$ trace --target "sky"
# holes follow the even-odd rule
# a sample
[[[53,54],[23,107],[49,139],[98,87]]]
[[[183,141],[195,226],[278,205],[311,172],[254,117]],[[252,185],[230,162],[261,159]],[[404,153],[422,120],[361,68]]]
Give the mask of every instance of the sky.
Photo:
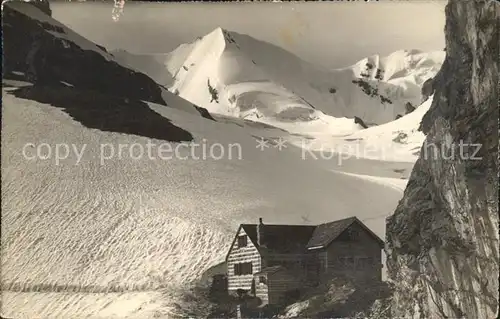
[[[393,1],[388,0],[376,2],[350,2],[340,1],[318,2],[285,2],[281,3],[261,2],[214,2],[126,3],[123,14],[116,23],[110,18],[114,2],[102,3],[68,2],[52,2],[53,17],[89,39],[112,50],[119,48],[136,53],[165,53],[171,51],[181,44],[191,42],[196,38],[207,34],[219,26],[225,29],[249,35],[255,38],[277,45],[318,66],[331,69],[345,67],[373,54],[386,55],[400,49],[418,49],[426,51],[442,50],[444,46],[445,1],[416,0],[412,1]]]

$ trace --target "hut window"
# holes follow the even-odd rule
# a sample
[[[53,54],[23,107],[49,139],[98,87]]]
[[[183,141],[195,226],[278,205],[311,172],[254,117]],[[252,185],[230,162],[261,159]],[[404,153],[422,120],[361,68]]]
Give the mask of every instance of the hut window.
[[[266,284],[267,284],[267,278],[264,276],[260,276],[259,279],[259,283]]]
[[[238,246],[239,248],[244,247],[248,246],[247,245],[247,236],[245,235],[243,235],[238,237]]]
[[[359,258],[355,258],[355,268],[359,270],[363,270],[367,268],[367,258],[363,257],[357,257]]]
[[[337,264],[338,266],[343,268],[344,267],[346,266],[346,262],[345,257],[338,257],[337,260]]]
[[[354,262],[354,258],[352,257],[346,257],[346,266],[351,268],[355,266]]]
[[[359,238],[359,233],[357,230],[353,229],[348,229],[342,233],[339,237],[339,240],[342,241],[348,241],[346,242],[353,241],[357,241]]]
[[[357,267],[355,268],[362,269],[369,269],[373,267],[374,267],[374,258],[372,257],[359,257],[357,260]]]
[[[355,241],[359,239],[359,233],[358,231],[354,229],[350,229],[348,233],[349,233],[349,237],[351,241],[352,240]]]
[[[253,272],[253,267],[251,262],[248,262],[244,263],[239,263],[234,265],[234,274],[237,275],[243,275],[252,274]]]
[[[367,266],[369,267],[373,267],[375,264],[374,258],[372,257],[368,257],[367,260]]]

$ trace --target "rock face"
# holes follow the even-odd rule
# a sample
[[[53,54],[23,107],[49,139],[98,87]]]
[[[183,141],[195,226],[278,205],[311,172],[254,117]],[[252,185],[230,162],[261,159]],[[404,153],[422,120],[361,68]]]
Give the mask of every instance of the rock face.
[[[422,94],[422,103],[428,100],[428,98],[432,95],[434,91],[433,84],[434,83],[433,78],[430,78],[424,82],[422,88],[421,92]]]
[[[144,74],[127,68],[115,61],[113,56],[104,48],[85,39],[51,17],[51,10],[47,0],[35,0],[27,2],[11,1],[2,6],[4,43],[2,79],[16,80],[34,83],[32,87],[16,90],[9,93],[21,98],[32,100],[61,108],[73,118],[88,128],[143,136],[176,142],[193,140],[193,136],[188,132],[176,126],[169,120],[150,109],[146,101],[167,105],[165,98],[170,93],[163,87]],[[214,120],[208,111],[195,105],[191,105],[203,117]]]
[[[3,72],[3,78],[32,82],[37,85],[48,86],[60,85],[61,81],[68,83],[80,89],[101,92],[108,94],[141,100],[145,100],[165,105],[160,86],[144,74],[125,68],[114,61],[105,57],[110,55],[101,47],[97,46],[81,37],[67,34],[69,30],[50,17],[50,8],[47,1],[32,1],[27,3],[13,2],[7,2],[2,13],[3,17],[4,55]],[[87,43],[89,47],[82,47],[72,41],[72,36]]]
[[[415,107],[409,102],[408,101],[405,105],[405,114],[408,114],[414,111],[415,109]]]
[[[49,16],[52,16],[52,11],[48,0],[32,0],[28,1],[24,0],[24,1],[29,3],[32,5],[33,5],[38,8]]]
[[[388,275],[395,285],[395,292],[392,301],[392,317],[403,318],[496,318],[498,313],[499,232],[498,202],[498,107],[499,5],[493,1],[477,0],[473,1],[449,0],[446,10],[446,59],[440,71],[433,81],[434,98],[431,108],[422,121],[420,129],[427,135],[420,157],[415,165],[403,197],[393,215],[387,219],[386,246]]]
[[[354,120],[355,124],[359,124],[361,126],[366,129],[367,127],[368,129],[368,127],[361,118],[360,118],[356,116],[355,115]]]

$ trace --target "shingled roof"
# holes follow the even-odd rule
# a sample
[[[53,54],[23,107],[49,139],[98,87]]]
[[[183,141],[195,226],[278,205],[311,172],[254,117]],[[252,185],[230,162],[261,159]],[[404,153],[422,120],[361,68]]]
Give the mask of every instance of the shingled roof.
[[[283,225],[263,224],[263,236],[266,249],[279,253],[284,253],[299,252],[308,249],[323,248],[327,246],[355,222],[356,222],[364,229],[383,247],[384,242],[358,219],[355,217],[350,217],[344,219],[322,224],[316,226],[308,225]],[[257,234],[257,224],[242,224],[241,226],[257,248],[261,248],[258,243]]]
[[[285,253],[298,252],[306,249],[307,244],[311,238],[316,227],[317,226],[301,225],[281,225],[263,224],[263,236],[266,248],[277,253]],[[242,224],[241,226],[257,248],[260,248],[257,239],[257,224]]]
[[[320,247],[324,247],[326,246],[337,237],[357,219],[354,217],[344,219],[340,220],[322,224],[318,225],[315,230],[307,245],[307,248]]]

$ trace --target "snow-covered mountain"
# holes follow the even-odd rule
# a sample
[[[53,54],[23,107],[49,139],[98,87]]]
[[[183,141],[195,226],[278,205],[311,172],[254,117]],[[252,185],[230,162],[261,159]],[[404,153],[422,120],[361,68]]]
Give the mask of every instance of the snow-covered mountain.
[[[180,48],[164,60],[156,60],[174,74],[172,89],[179,92],[178,97],[143,73],[124,67],[118,57],[80,36],[30,4],[9,2],[4,8],[4,57],[2,127],[2,209],[1,253],[2,315],[17,318],[160,318],[169,314],[185,286],[200,278],[206,269],[222,261],[237,225],[243,222],[255,222],[259,216],[272,223],[318,223],[356,215],[380,236],[384,236],[385,217],[392,212],[401,196],[401,191],[390,186],[387,180],[401,180],[401,171],[410,171],[412,163],[374,161],[357,157],[343,158],[342,162],[323,158],[315,159],[301,148],[289,145],[298,138],[294,130],[320,137],[326,135],[358,134],[359,128],[351,119],[333,117],[310,107],[324,98],[312,87],[302,87],[302,76],[309,80],[322,73],[298,64],[288,70],[285,62],[272,71],[268,50],[251,56],[257,67],[244,72],[236,68],[245,57],[236,53],[257,44],[251,37],[230,35],[219,29],[190,46]],[[253,98],[266,106],[257,109],[289,129],[285,130],[246,119],[218,116],[214,119],[203,107],[222,113],[220,103],[204,101],[213,97],[207,87],[209,82],[219,93],[218,102],[237,96],[232,108],[245,115],[252,107],[245,104]],[[420,108],[398,120],[404,126],[418,125]],[[366,130],[377,130],[392,132],[394,122]],[[64,145],[68,146],[67,157],[55,159],[55,150],[65,151]],[[163,158],[158,151],[160,145],[173,151]],[[262,139],[268,143],[264,150],[255,148]],[[289,143],[285,149],[278,149],[280,138]],[[305,114],[319,118],[299,120]],[[261,43],[272,52],[279,49]],[[136,156],[142,145],[146,153]],[[290,79],[286,72],[299,72]],[[152,153],[147,153],[147,145],[152,145]]]
[[[121,51],[117,53],[120,61],[146,73],[164,84],[169,84],[170,90],[182,97],[215,113],[252,119],[257,121],[272,122],[278,126],[287,121],[316,121],[329,116],[352,119],[356,116],[368,124],[382,124],[393,120],[399,115],[405,114],[405,107],[408,102],[414,107],[418,106],[422,101],[420,90],[424,81],[435,75],[444,59],[444,51],[425,53],[415,50],[406,50],[398,51],[386,57],[374,56],[362,60],[352,66],[337,70],[322,70],[304,61],[287,51],[269,43],[248,36],[218,28],[207,35],[198,39],[192,43],[182,45],[174,51],[168,54],[161,55],[161,64],[157,63],[159,55],[151,55],[148,62],[147,55],[141,56]],[[164,65],[162,73],[160,64]],[[174,78],[166,80],[170,75]]]

